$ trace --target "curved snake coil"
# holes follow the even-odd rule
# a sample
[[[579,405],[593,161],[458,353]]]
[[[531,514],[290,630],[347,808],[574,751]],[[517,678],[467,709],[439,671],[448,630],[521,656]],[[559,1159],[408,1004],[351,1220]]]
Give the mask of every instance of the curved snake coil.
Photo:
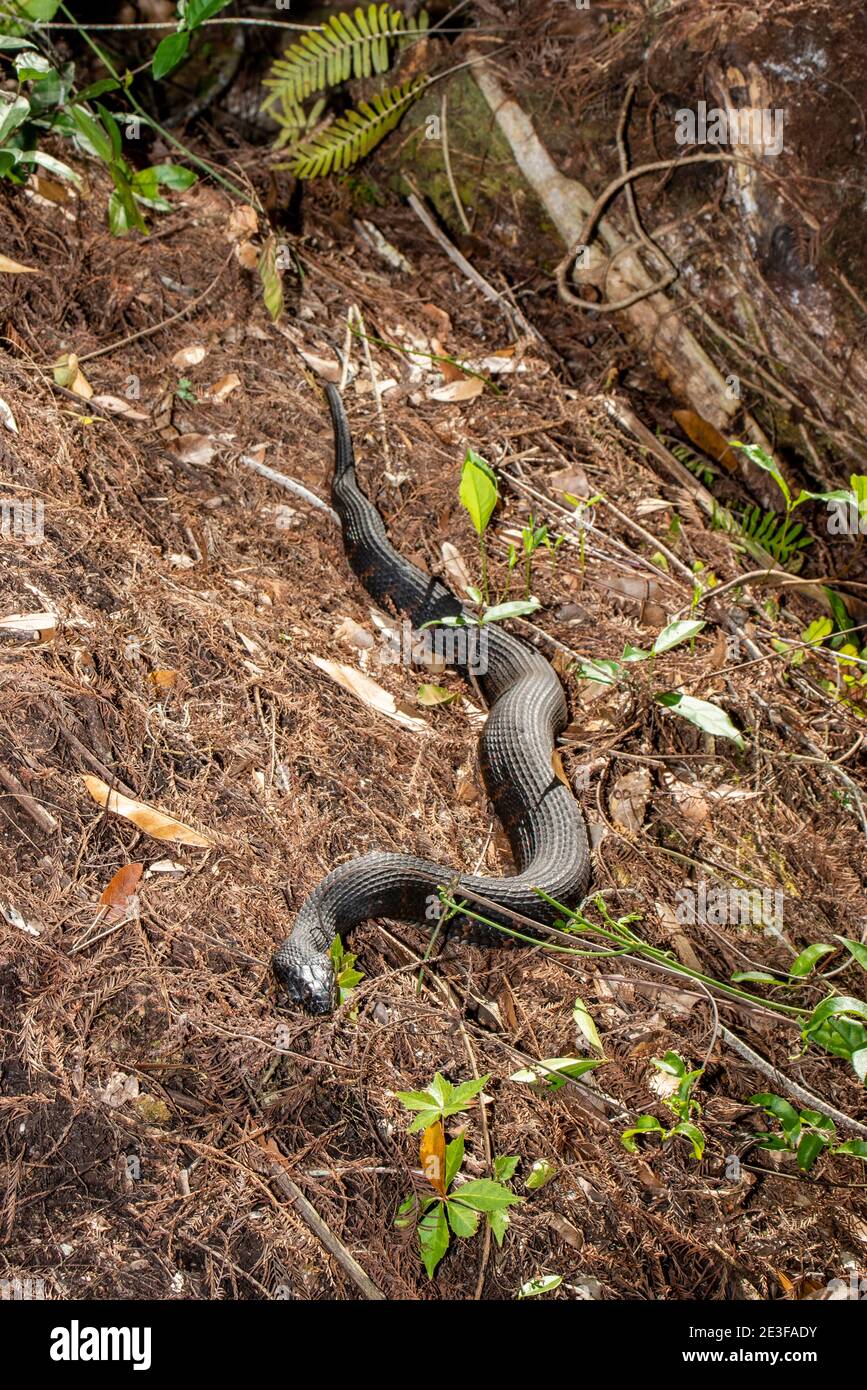
[[[293,1003],[316,1015],[330,1013],[335,1005],[335,978],[329,950],[333,939],[367,918],[384,917],[409,922],[424,922],[437,885],[449,886],[458,899],[464,889],[541,923],[550,923],[556,915],[534,890],[540,889],[570,907],[584,897],[590,880],[590,854],[584,818],[574,798],[553,770],[552,757],[556,738],[568,719],[563,689],[552,667],[539,653],[494,623],[485,627],[487,669],[475,675],[490,708],[479,746],[480,763],[488,794],[508,836],[518,873],[501,879],[458,873],[453,868],[407,854],[376,852],[355,858],[330,871],[302,904],[291,932],[272,957],[275,974]],[[352,443],[340,393],[330,384],[326,389],[335,436],[335,465],[331,499],[341,521],[346,558],[370,596],[380,605],[407,614],[414,627],[464,611],[459,599],[443,584],[406,561],[390,544],[379,512],[358,487]],[[494,928],[488,928],[486,943],[507,940]],[[433,633],[453,637],[453,630],[438,628]],[[458,660],[451,660],[457,671],[468,674]],[[485,908],[485,914],[496,922],[497,914]],[[444,649],[454,655],[454,647],[444,642]]]

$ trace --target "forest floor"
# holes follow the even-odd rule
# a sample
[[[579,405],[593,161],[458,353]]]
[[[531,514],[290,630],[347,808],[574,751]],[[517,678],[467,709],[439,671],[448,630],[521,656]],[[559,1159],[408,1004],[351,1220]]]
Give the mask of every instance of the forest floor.
[[[790,1156],[754,1146],[765,1121],[748,1097],[790,1083],[855,1121],[837,1139],[859,1138],[867,1119],[864,1090],[846,1061],[801,1041],[799,1021],[616,956],[593,961],[520,944],[493,949],[426,939],[420,928],[370,921],[348,943],[364,976],[332,1018],[308,1018],[284,1007],[268,963],[304,896],[333,865],[373,847],[419,852],[448,864],[507,874],[510,860],[477,773],[478,699],[457,680],[384,660],[385,645],[329,516],[257,475],[243,461],[252,456],[327,499],[333,442],[317,374],[335,377],[348,350],[347,404],[363,481],[401,552],[433,572],[478,578],[478,546],[457,491],[468,444],[497,469],[502,499],[488,535],[492,591],[521,597],[524,571],[506,558],[533,516],[566,542],[534,555],[531,585],[542,606],[520,630],[554,660],[571,704],[561,763],[594,832],[594,886],[612,915],[674,961],[726,983],[736,971],[787,971],[812,942],[836,947],[796,989],[747,991],[810,1009],[829,993],[863,995],[863,971],[838,943],[865,933],[863,721],[816,652],[795,668],[785,651],[821,613],[808,597],[745,581],[717,603],[767,655],[756,661],[704,606],[701,633],[610,687],[577,679],[575,663],[648,648],[667,623],[755,566],[610,418],[613,357],[579,348],[587,378],[578,385],[559,369],[570,311],[556,307],[544,340],[519,340],[396,197],[366,214],[410,264],[394,270],[358,233],[344,192],[309,194],[304,237],[283,276],[288,312],[275,327],[236,248],[251,231],[223,191],[196,184],[145,240],[109,236],[99,195],[71,205],[11,196],[0,205],[3,253],[40,271],[5,283],[0,390],[16,424],[0,438],[3,489],[44,502],[44,540],[4,546],[0,560],[0,615],[38,613],[41,641],[0,646],[2,818],[0,1010],[5,1183],[0,1210],[0,1276],[42,1279],[47,1298],[359,1298],[349,1254],[388,1298],[513,1298],[530,1279],[562,1276],[553,1298],[764,1299],[812,1296],[867,1269],[867,1206],[861,1162],[826,1154],[805,1177]],[[438,1070],[455,1083],[488,1074],[480,1104],[446,1122],[449,1139],[466,1126],[466,1175],[487,1175],[494,1155],[519,1156],[505,1243],[457,1239],[430,1282],[412,1232],[393,1225],[402,1200],[427,1188],[399,1092],[424,1089]],[[687,1140],[642,1139],[630,1154],[620,1138],[645,1113],[669,1120],[652,1061],[671,1050],[702,1072],[696,1091],[706,1146],[699,1162]],[[84,779],[96,777],[201,834],[210,848],[158,839],[98,805]],[[605,1063],[554,1090],[513,1078],[535,1061],[594,1054],[575,1017],[579,999],[594,1019]],[[700,732],[652,699],[663,688],[721,704],[744,736],[744,746]],[[689,921],[683,905],[713,890],[767,895],[749,920]],[[338,686],[312,658],[357,667],[392,694],[403,724]],[[472,361],[493,384],[471,399],[436,399],[439,357]],[[56,387],[50,365],[70,351],[103,407]],[[103,903],[107,885],[129,864],[145,867],[139,884]],[[598,496],[582,541],[566,496]],[[458,698],[431,708],[418,704],[420,683],[440,683]],[[352,305],[362,314],[367,343],[346,329]],[[550,1181],[526,1188],[534,1164],[550,1164]],[[313,1229],[299,1190],[329,1229]]]

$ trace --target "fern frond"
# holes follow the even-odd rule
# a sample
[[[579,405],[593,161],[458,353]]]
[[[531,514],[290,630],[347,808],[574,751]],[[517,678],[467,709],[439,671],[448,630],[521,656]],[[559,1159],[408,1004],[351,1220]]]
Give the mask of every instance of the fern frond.
[[[752,506],[744,511],[738,522],[745,540],[752,541],[774,557],[785,568],[793,562],[802,560],[799,552],[813,543],[813,538],[806,533],[803,526],[775,512],[766,512],[757,506]]]
[[[358,107],[343,114],[327,129],[314,136],[295,151],[290,167],[299,179],[311,179],[346,170],[368,154],[398,122],[410,104],[416,99],[427,84],[428,78],[420,76],[400,86],[389,89],[372,97],[370,102],[361,102]]]
[[[275,61],[263,85],[271,90],[261,109],[267,112],[278,102],[299,104],[312,94],[336,86],[353,76],[358,79],[385,72],[390,64],[390,49],[393,44],[399,50],[427,29],[428,19],[425,11],[416,19],[409,19],[388,3],[369,4],[366,10],[358,6],[351,16],[348,11],[332,15],[319,27],[306,33],[286,50],[283,58]]]

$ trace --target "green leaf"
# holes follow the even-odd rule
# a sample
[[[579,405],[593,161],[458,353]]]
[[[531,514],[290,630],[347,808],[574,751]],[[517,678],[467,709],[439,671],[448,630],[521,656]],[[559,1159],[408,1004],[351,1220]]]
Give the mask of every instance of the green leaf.
[[[546,1160],[541,1159],[534,1162],[525,1183],[525,1187],[528,1192],[536,1191],[542,1188],[556,1176],[557,1168]]]
[[[636,1153],[638,1149],[633,1136],[656,1132],[665,1134],[664,1128],[657,1118],[651,1115],[642,1115],[637,1121],[635,1126],[624,1131],[621,1135],[621,1144],[631,1153]]]
[[[50,62],[35,49],[30,48],[19,53],[14,60],[14,65],[19,82],[31,80],[38,81],[53,71]]]
[[[183,15],[183,22],[191,31],[207,20],[215,16],[229,4],[231,0],[187,0]]]
[[[522,1203],[524,1199],[513,1192],[502,1184],[491,1179],[483,1178],[469,1181],[456,1190],[450,1200],[460,1203],[480,1212],[490,1212],[506,1207]]]
[[[186,29],[168,35],[161,40],[154,54],[152,62],[152,75],[155,80],[160,80],[169,74],[186,56],[190,41],[190,34]]]
[[[523,1299],[540,1295],[554,1291],[563,1281],[563,1275],[549,1275],[547,1276],[539,1276],[522,1284],[518,1293],[518,1299]]]
[[[498,493],[496,482],[492,480],[490,469],[483,459],[472,450],[468,449],[463,466],[459,492],[460,500],[467,511],[478,536],[483,536],[498,499]]]
[[[460,1238],[465,1239],[476,1234],[482,1214],[477,1210],[453,1200],[449,1200],[446,1207],[449,1224],[454,1234]]]
[[[854,959],[863,969],[867,970],[867,945],[857,941],[838,935],[837,939],[843,943]]]
[[[706,733],[732,740],[740,749],[744,747],[743,737],[732,723],[725,711],[715,704],[676,692],[664,692],[654,696],[656,701],[696,726]]]
[[[446,1148],[445,1169],[445,1187],[448,1192],[462,1164],[464,1155],[465,1139],[464,1133],[462,1131],[453,1141],[449,1142]]]
[[[0,92],[0,143],[6,140],[13,130],[20,126],[30,113],[30,102],[25,96],[19,95],[10,100],[8,93]]]
[[[660,632],[653,644],[652,649],[653,654],[661,654],[690,639],[705,627],[706,623],[701,620],[684,620],[671,623]]]
[[[775,1119],[779,1120],[782,1128],[788,1139],[792,1141],[800,1135],[801,1125],[800,1117],[791,1104],[782,1097],[772,1093],[755,1093],[748,1098],[748,1104],[759,1106]]]
[[[662,1059],[656,1058],[651,1059],[653,1065],[659,1070],[673,1077],[682,1078],[686,1076],[687,1072],[686,1064],[677,1052],[668,1051]]]
[[[61,0],[24,0],[18,7],[23,15],[30,19],[38,21],[45,21],[53,19],[60,5]]]
[[[32,39],[21,36],[8,35],[0,34],[0,51],[15,51],[23,49],[32,49]]]
[[[486,1214],[486,1219],[497,1243],[498,1248],[502,1246],[510,1221],[510,1216],[507,1209],[502,1208]]]
[[[649,659],[651,654],[649,651],[635,647],[629,643],[625,643],[621,659],[625,663],[633,663]]]
[[[615,684],[619,673],[619,664],[612,660],[600,660],[596,661],[581,660],[575,668],[575,673],[578,678],[590,680],[600,684],[611,685]]]
[[[509,1181],[513,1177],[518,1165],[520,1161],[520,1156],[516,1155],[500,1155],[494,1157],[494,1175],[496,1180],[504,1183]]]
[[[106,77],[91,84],[78,92],[75,97],[79,103],[93,100],[102,95],[120,88],[122,84],[118,79],[111,77]]]
[[[71,105],[68,111],[75,125],[80,138],[79,142],[86,152],[102,160],[107,164],[111,162],[113,153],[111,139],[98,120],[80,105]]]
[[[490,623],[516,617],[529,615],[537,610],[541,605],[537,597],[523,600],[514,600],[486,608],[482,615],[481,624],[486,625]]]
[[[743,982],[762,983],[780,986],[785,984],[785,981],[771,974],[759,971],[749,971],[747,972],[736,972],[731,975],[732,982]]]
[[[799,1141],[797,1149],[797,1167],[804,1172],[808,1172],[825,1147],[825,1141],[820,1135],[813,1133],[804,1133]]]
[[[424,683],[418,687],[417,702],[424,707],[434,707],[452,702],[459,698],[458,692],[450,691],[446,688],[435,684]]]
[[[689,1121],[683,1119],[670,1131],[670,1135],[677,1135],[687,1138],[692,1146],[694,1157],[698,1162],[702,1158],[706,1141],[703,1132],[695,1125]]]
[[[432,1279],[437,1266],[447,1251],[449,1244],[449,1229],[444,1204],[436,1201],[436,1205],[423,1216],[418,1225],[418,1235],[421,1255],[428,1277]]]
[[[346,112],[334,120],[330,126],[296,148],[290,163],[291,171],[301,180],[325,176],[332,172],[344,172],[369,153],[398,123],[410,104],[418,98],[428,81],[427,77],[419,76],[399,86],[376,94],[369,101],[360,101],[358,108]]]
[[[776,462],[761,446],[753,444],[745,444],[739,441],[731,440],[730,445],[741,450],[746,454],[750,461],[773,477],[784,497],[789,507],[792,501],[790,490]]]
[[[160,164],[153,167],[158,183],[174,191],[184,191],[197,181],[198,175],[193,171],[185,167],[173,164]]]
[[[847,1141],[834,1148],[832,1152],[836,1154],[843,1154],[858,1157],[862,1159],[867,1159],[867,1141],[861,1140]]]
[[[535,1085],[549,1083],[563,1084],[562,1078],[567,1077],[577,1079],[586,1073],[605,1063],[605,1059],[597,1059],[565,1057],[543,1059],[537,1064],[530,1068],[521,1069],[509,1076],[509,1080],[523,1084],[531,1084]]]
[[[461,1110],[465,1109],[470,1101],[483,1090],[484,1086],[490,1081],[491,1074],[487,1072],[484,1076],[461,1083],[453,1089],[448,1101],[447,1113],[457,1113]]]
[[[590,1044],[600,1052],[604,1051],[595,1023],[585,1003],[580,997],[576,997],[575,1003],[573,1007],[573,1020],[581,1033]]]
[[[799,954],[790,969],[790,977],[803,978],[811,973],[820,959],[837,949],[825,943],[814,943]]]
[[[867,1047],[862,1047],[852,1052],[850,1057],[851,1063],[859,1079],[863,1084],[867,1084]]]

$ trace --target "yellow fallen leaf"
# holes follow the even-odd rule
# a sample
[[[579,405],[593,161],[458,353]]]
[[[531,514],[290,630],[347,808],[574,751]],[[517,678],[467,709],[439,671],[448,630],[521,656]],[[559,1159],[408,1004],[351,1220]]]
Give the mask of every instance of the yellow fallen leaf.
[[[233,391],[242,384],[239,377],[236,373],[230,373],[221,378],[210,387],[205,394],[204,399],[211,402],[221,403]]]
[[[214,848],[213,842],[198,832],[151,806],[131,799],[110,789],[106,783],[95,776],[85,775],[82,780],[93,800],[110,812],[129,820],[145,833],[160,841],[170,841],[195,847]]]
[[[475,398],[481,394],[484,388],[484,382],[478,377],[463,377],[459,380],[454,380],[441,387],[428,391],[428,398],[435,401],[454,402],[467,401]]]
[[[424,1130],[420,1143],[420,1164],[423,1174],[441,1196],[446,1197],[445,1180],[445,1165],[446,1145],[442,1123],[439,1119]]]
[[[169,668],[159,668],[149,672],[149,679],[157,690],[167,690],[173,688],[177,681],[178,673],[176,670]]]
[[[17,262],[9,258],[4,255],[0,254],[0,273],[8,273],[12,274],[25,273],[30,273],[37,274],[42,273],[37,269]]]
[[[382,714],[403,726],[417,732],[428,731],[430,727],[426,720],[399,708],[393,695],[371,679],[354,668],[310,655],[313,663],[339,685],[351,693],[369,708]]]

